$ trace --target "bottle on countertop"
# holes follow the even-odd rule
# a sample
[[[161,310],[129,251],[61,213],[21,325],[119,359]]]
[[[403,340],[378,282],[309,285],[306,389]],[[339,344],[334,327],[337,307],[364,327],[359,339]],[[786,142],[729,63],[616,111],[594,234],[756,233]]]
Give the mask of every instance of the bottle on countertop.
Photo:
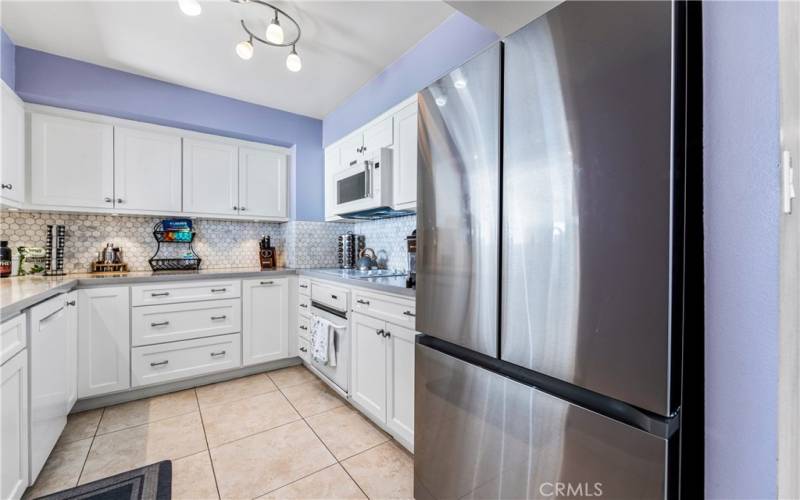
[[[7,241],[0,241],[0,278],[10,277],[12,270],[12,253]]]

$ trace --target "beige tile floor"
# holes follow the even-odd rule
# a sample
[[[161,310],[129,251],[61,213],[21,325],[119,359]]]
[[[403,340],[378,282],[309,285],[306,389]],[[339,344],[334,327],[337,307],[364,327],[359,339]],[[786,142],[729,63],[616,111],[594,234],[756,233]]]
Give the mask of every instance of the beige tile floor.
[[[335,394],[301,365],[169,394],[71,415],[64,432],[36,482],[26,493],[26,498],[33,498],[166,459],[173,460],[172,495],[177,500],[279,498],[296,499],[411,498],[413,485],[413,458],[404,449]]]

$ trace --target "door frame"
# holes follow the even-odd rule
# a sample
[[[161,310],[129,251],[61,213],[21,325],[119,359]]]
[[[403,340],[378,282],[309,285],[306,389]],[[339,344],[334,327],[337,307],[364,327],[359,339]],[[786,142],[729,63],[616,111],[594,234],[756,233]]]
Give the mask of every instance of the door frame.
[[[778,440],[778,498],[800,498],[800,477],[796,474],[800,467],[800,199],[796,197],[789,213],[781,205],[780,270],[780,324]],[[800,160],[800,3],[787,1],[779,3],[780,93],[781,148],[780,155],[783,173],[789,163],[794,165],[793,189],[800,194],[798,183]],[[790,162],[785,162],[788,154]],[[784,192],[788,186],[782,186]]]

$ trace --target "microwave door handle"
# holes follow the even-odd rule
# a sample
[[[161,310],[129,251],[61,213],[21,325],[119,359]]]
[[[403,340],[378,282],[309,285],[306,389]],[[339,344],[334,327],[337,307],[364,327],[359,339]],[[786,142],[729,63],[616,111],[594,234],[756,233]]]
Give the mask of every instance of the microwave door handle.
[[[372,194],[372,174],[370,166],[371,166],[369,161],[365,161],[365,181],[364,198],[371,198]]]

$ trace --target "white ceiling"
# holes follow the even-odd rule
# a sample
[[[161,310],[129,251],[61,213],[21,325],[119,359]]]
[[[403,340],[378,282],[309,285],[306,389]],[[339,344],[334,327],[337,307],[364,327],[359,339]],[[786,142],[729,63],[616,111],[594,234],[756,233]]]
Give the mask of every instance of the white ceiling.
[[[288,50],[256,44],[255,56],[249,61],[241,60],[233,51],[236,43],[246,38],[238,20],[244,19],[255,32],[264,32],[271,11],[257,4],[239,4],[218,0],[200,0],[204,10],[200,16],[189,17],[181,13],[176,0],[144,1],[120,1],[98,0],[65,1],[1,0],[0,23],[16,44],[258,104],[318,118],[323,117],[442,22],[454,10],[441,1],[279,1],[274,4],[288,12],[301,24],[302,37],[296,48],[303,61],[303,70],[293,74],[284,66]],[[287,23],[283,23],[287,36],[291,33]]]

